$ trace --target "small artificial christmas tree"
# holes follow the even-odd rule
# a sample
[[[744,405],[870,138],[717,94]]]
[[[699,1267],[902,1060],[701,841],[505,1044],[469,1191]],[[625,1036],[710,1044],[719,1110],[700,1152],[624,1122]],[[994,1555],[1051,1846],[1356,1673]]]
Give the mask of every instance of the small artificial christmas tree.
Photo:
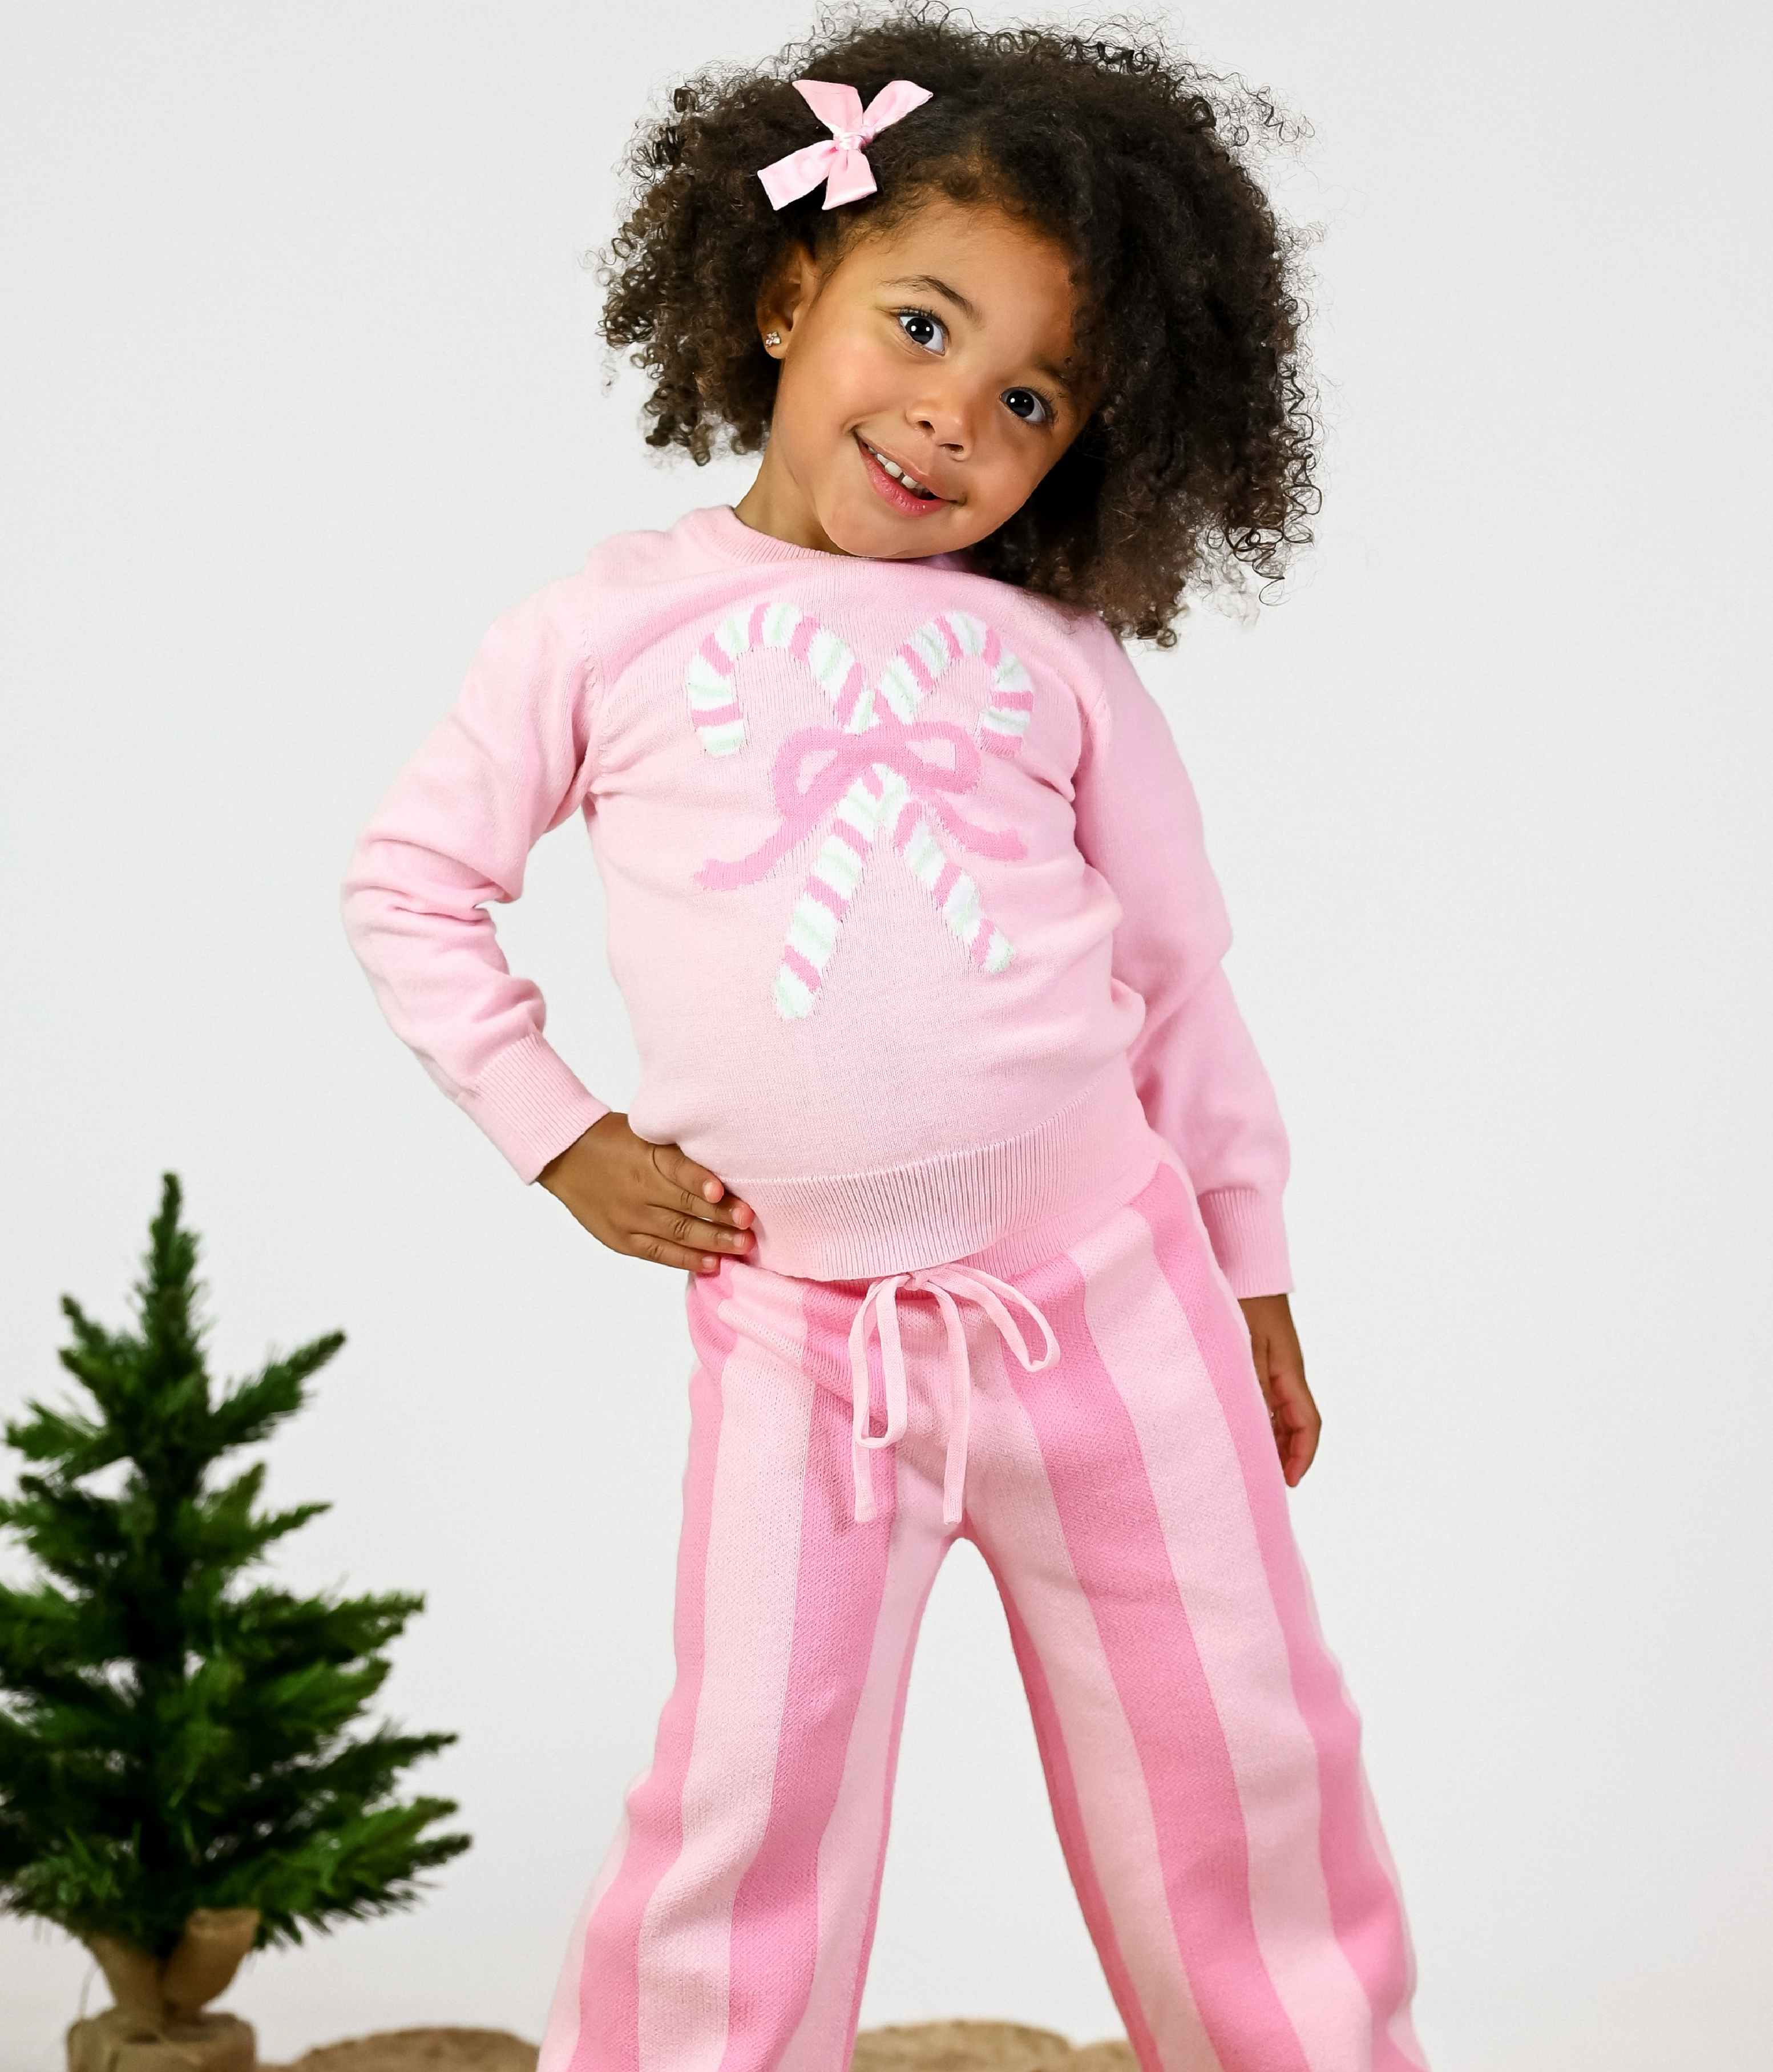
[[[457,1808],[446,1799],[396,1799],[400,1773],[455,1737],[351,1731],[389,1673],[384,1651],[423,1603],[416,1595],[302,1598],[243,1577],[273,1544],[328,1507],[260,1511],[263,1464],[217,1479],[224,1457],[257,1444],[303,1405],[307,1380],[343,1344],[340,1334],[315,1340],[225,1392],[214,1392],[204,1363],[195,1236],[181,1227],[179,1186],[169,1174],[151,1232],[134,1334],[110,1334],[64,1299],[73,1344],[60,1356],[93,1399],[96,1414],[32,1404],[5,1436],[32,1466],[0,1514],[47,1575],[32,1588],[0,1588],[0,1907],[52,1921],[89,1944],[118,2004],[87,2052],[76,2029],[70,2058],[144,2071],[170,2046],[181,2065],[251,2066],[251,2030],[226,2016],[200,2016],[251,1947],[301,1940],[302,1931],[412,1904],[418,1877],[470,1846],[467,1836],[428,1832]]]

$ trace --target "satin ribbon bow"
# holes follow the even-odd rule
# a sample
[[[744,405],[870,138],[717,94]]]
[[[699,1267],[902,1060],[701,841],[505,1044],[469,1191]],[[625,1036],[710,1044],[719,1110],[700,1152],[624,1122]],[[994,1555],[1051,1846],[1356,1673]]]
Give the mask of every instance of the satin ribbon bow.
[[[904,79],[891,81],[864,109],[855,88],[845,84],[800,79],[794,85],[833,137],[792,153],[761,170],[758,175],[774,208],[780,209],[825,182],[825,209],[829,210],[875,193],[878,186],[863,150],[879,132],[932,97],[930,92]]]
[[[971,1375],[965,1325],[959,1314],[958,1301],[969,1301],[982,1309],[1026,1372],[1038,1373],[1050,1369],[1060,1357],[1056,1334],[1039,1306],[1014,1285],[978,1268],[952,1264],[886,1277],[870,1283],[853,1321],[847,1343],[851,1368],[853,1424],[852,1462],[855,1519],[866,1524],[876,1516],[869,1452],[895,1447],[908,1428],[908,1392],[897,1305],[899,1293],[929,1294],[936,1301],[944,1325],[949,1370],[949,1418],[944,1482],[944,1525],[950,1529],[961,1523],[970,1420]],[[886,1411],[885,1429],[878,1435],[869,1431],[870,1388],[868,1340],[872,1330],[879,1344]],[[1045,1350],[1037,1359],[1008,1309],[1016,1304],[1043,1334]]]
[[[771,771],[772,795],[782,819],[776,830],[749,854],[732,862],[710,858],[697,874],[699,882],[713,890],[730,890],[756,882],[780,857],[798,845],[844,796],[857,777],[878,763],[903,776],[912,796],[928,810],[962,849],[997,860],[1015,860],[1026,853],[1019,835],[981,828],[958,814],[945,795],[971,792],[982,770],[979,749],[962,728],[940,720],[906,722],[883,714],[859,734],[825,726],[801,728],[782,742]],[[952,764],[929,756],[928,747],[940,742],[952,748]],[[806,773],[809,758],[828,755],[829,759]]]

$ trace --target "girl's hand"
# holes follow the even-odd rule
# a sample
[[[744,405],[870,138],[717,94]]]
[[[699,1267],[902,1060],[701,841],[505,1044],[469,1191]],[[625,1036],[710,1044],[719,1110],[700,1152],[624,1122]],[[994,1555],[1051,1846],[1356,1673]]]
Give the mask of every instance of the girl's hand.
[[[1302,1353],[1286,1294],[1241,1298],[1240,1304],[1249,1330],[1255,1368],[1268,1408],[1283,1474],[1288,1486],[1296,1486],[1310,1466],[1318,1449],[1322,1420],[1306,1379]]]
[[[722,1255],[743,1255],[753,1247],[753,1211],[742,1201],[728,1198],[721,1179],[688,1157],[677,1145],[653,1144],[634,1133],[624,1114],[607,1113],[545,1168],[537,1178],[595,1238],[616,1252],[703,1274],[718,1271]]]

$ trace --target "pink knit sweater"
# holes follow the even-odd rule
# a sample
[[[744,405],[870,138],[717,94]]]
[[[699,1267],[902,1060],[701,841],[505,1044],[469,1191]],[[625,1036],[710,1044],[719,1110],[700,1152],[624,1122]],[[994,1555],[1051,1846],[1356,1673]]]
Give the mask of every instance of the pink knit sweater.
[[[629,1119],[643,1137],[678,1142],[754,1207],[761,1262],[815,1279],[860,1278],[979,1254],[1012,1272],[1074,1240],[1146,1183],[1167,1141],[1192,1180],[1216,1255],[1239,1295],[1289,1285],[1281,1204],[1287,1149],[1271,1091],[1220,968],[1229,934],[1191,791],[1162,717],[1103,624],[942,561],[886,563],[812,553],[752,531],[724,508],[693,512],[668,532],[621,535],[492,628],[456,706],[397,781],[360,841],[345,888],[347,928],[393,1026],[528,1180],[607,1110],[547,1043],[538,989],[507,969],[486,906],[520,895],[529,850],[543,832],[582,812],[608,893],[610,961],[631,1015],[644,1073]]]

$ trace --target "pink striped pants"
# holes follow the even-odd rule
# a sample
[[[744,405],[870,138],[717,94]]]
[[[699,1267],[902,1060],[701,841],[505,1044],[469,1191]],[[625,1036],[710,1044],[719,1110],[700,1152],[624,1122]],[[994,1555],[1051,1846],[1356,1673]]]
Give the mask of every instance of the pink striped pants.
[[[1412,1963],[1392,1873],[1360,1767],[1358,1723],[1318,1630],[1241,1316],[1214,1264],[1187,1182],[1166,1163],[1139,1196],[1072,1248],[1011,1281],[1051,1326],[1059,1357],[1030,1371],[979,1301],[956,1301],[970,1382],[962,1523],[998,1581],[1032,1710],[1059,1834],[1086,1921],[1144,2072],[1397,2072],[1423,2065],[1409,2021]],[[731,1260],[689,1289],[697,1367],[675,1623],[679,1679],[662,1716],[653,1765],[628,1794],[625,1824],[575,1929],[539,2072],[843,2072],[854,2033],[882,1868],[894,1766],[915,1632],[953,1528],[943,1522],[956,1410],[946,1307],[915,1281],[897,1292],[906,1387],[903,1436],[859,1455],[874,1516],[858,1523],[849,1338],[866,1285],[803,1281]],[[880,1334],[867,1339],[876,1434],[891,1413]]]

